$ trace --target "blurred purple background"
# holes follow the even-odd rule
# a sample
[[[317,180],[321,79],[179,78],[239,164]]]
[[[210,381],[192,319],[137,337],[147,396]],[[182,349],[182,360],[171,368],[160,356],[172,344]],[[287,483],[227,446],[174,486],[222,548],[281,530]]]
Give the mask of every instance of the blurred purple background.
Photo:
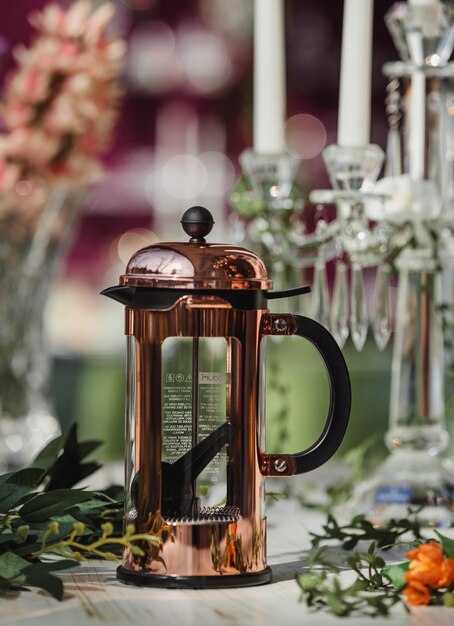
[[[82,437],[105,440],[104,456],[118,458],[122,454],[124,367],[123,308],[98,294],[102,289],[117,282],[132,251],[157,240],[181,239],[179,216],[189,206],[202,203],[215,213],[214,239],[228,241],[228,192],[239,175],[238,155],[252,143],[252,0],[113,0],[118,9],[115,27],[128,38],[129,49],[122,76],[124,99],[116,131],[105,159],[106,174],[102,182],[90,190],[84,212],[46,313],[47,334],[55,359],[54,391],[56,412],[64,426],[77,419]],[[286,0],[287,88],[287,140],[293,152],[302,158],[297,179],[306,192],[329,185],[321,156],[324,146],[336,141],[343,0]],[[389,355],[370,349],[366,358],[351,349],[348,360],[355,386],[357,425],[353,439],[362,440],[370,429],[376,429],[386,416],[389,381]],[[375,0],[372,123],[371,140],[384,148],[386,139],[385,96],[386,82],[380,70],[383,62],[398,59],[382,19],[393,0]],[[3,0],[0,28],[0,72],[3,78],[12,66],[11,49],[19,43],[28,43],[33,33],[26,16],[47,4],[47,0]],[[300,410],[301,380],[291,395],[297,421],[301,422]],[[299,371],[300,361],[295,360],[294,369]],[[293,364],[291,351],[286,357]],[[312,370],[305,375],[312,381]]]
[[[85,211],[68,257],[60,287],[81,288],[86,299],[117,279],[131,251],[156,239],[178,238],[178,215],[191,204],[204,204],[214,211],[217,223],[216,239],[227,239],[228,192],[238,175],[238,154],[252,143],[252,0],[115,0],[118,9],[115,27],[128,38],[129,50],[123,73],[124,98],[119,120],[106,160],[106,177],[90,192]],[[337,112],[343,3],[339,0],[285,0],[286,12],[288,133],[290,146],[302,157],[298,178],[305,191],[328,184],[321,154],[324,145],[336,142]],[[376,0],[374,32],[372,141],[384,147],[386,136],[384,101],[386,83],[381,72],[383,62],[398,58],[382,19],[392,0]],[[11,50],[17,43],[28,43],[33,32],[26,16],[48,3],[43,0],[16,0],[3,9],[0,30],[1,71],[4,76],[12,66]],[[54,314],[58,318],[58,302]]]

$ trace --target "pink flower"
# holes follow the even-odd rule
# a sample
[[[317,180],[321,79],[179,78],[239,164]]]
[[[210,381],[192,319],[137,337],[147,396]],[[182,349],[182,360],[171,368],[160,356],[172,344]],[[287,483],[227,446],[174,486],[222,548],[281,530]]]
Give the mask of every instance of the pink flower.
[[[53,35],[58,36],[64,24],[66,16],[64,9],[56,4],[51,4],[44,9],[41,13],[37,12],[33,13],[30,17],[31,24],[37,29]]]
[[[78,134],[84,132],[85,128],[84,121],[77,115],[75,98],[71,94],[61,93],[53,102],[43,118],[43,127],[48,131],[55,134]]]
[[[12,190],[17,182],[19,177],[19,168],[3,160],[0,160],[0,191],[4,192],[8,192]]]
[[[112,20],[115,13],[115,8],[113,4],[108,1],[100,6],[97,10],[95,10],[89,19],[84,33],[84,37],[87,42],[91,44],[96,43],[100,40],[103,35],[106,28]]]
[[[53,38],[46,36],[41,36],[35,43],[32,49],[28,50],[28,57],[25,57],[25,63],[29,66],[35,67],[50,74],[59,73],[65,73],[73,70],[74,63],[77,63],[77,58],[79,51],[79,47],[74,41],[66,39]]]
[[[77,45],[73,41],[63,40],[59,45],[59,54],[63,59],[68,59],[73,63],[79,52]]]
[[[36,128],[19,127],[11,132],[7,138],[6,153],[12,160],[27,162],[36,167],[46,167],[56,156],[59,146],[58,137],[45,133],[42,129]]]
[[[3,115],[3,119],[5,126],[9,129],[11,129],[28,124],[32,120],[33,114],[33,108],[27,104],[19,101],[11,104],[9,107],[5,108]]]
[[[117,107],[121,94],[118,83],[125,46],[124,41],[105,35],[114,14],[114,5],[109,1],[94,10],[92,0],[77,0],[66,10],[54,3],[32,16],[31,22],[41,32],[30,48],[20,47],[15,52],[18,68],[10,80],[5,92],[2,113],[7,134],[0,139],[0,154],[7,165],[13,164],[15,168],[4,172],[4,181],[13,180],[13,172],[17,173],[16,182],[24,180],[40,191],[57,180],[69,183],[86,183],[99,173],[99,155],[109,138],[116,119]],[[25,184],[20,187],[22,191],[29,188]]]
[[[9,85],[8,96],[8,100],[18,98],[30,103],[38,103],[46,99],[49,94],[49,74],[32,68],[24,68],[13,77]]]
[[[80,0],[71,5],[71,6],[67,12],[63,25],[63,36],[71,38],[78,38],[83,36],[88,26],[90,13],[91,13],[92,5],[89,0]]]
[[[66,84],[66,89],[69,93],[73,94],[78,97],[80,96],[85,97],[91,92],[94,91],[95,86],[94,85],[91,77],[89,71],[80,71],[67,79]]]

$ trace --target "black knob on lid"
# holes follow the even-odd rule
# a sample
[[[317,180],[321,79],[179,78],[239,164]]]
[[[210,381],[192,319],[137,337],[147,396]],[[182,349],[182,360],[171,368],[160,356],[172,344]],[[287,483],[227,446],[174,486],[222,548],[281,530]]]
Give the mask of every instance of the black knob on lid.
[[[200,206],[194,206],[185,211],[182,217],[181,222],[183,228],[186,234],[190,236],[190,243],[205,243],[205,236],[212,230],[214,223],[213,217],[209,210]]]

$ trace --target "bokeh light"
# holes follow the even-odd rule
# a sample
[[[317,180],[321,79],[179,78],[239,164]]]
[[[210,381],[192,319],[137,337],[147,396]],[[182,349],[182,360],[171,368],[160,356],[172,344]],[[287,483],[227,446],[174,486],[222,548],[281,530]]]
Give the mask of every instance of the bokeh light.
[[[128,76],[132,82],[149,91],[156,92],[166,92],[172,90],[179,82],[182,76],[181,66],[176,54],[176,43],[174,34],[170,27],[160,21],[153,21],[142,24],[134,30],[130,38],[128,62]]]
[[[22,197],[25,197],[30,196],[33,190],[33,187],[30,181],[25,179],[24,179],[17,181],[15,188],[17,194]]]
[[[204,190],[204,194],[208,196],[222,196],[230,190],[235,182],[236,178],[235,168],[232,162],[226,155],[221,152],[215,151],[207,151],[199,154],[199,159],[206,169],[207,175],[207,183]]]
[[[288,152],[297,158],[304,159],[311,159],[320,154],[326,144],[327,139],[327,135],[325,127],[319,119],[309,114],[299,114],[289,118],[285,124],[285,128],[286,148]]]
[[[232,72],[232,68],[230,59],[222,39],[206,30],[185,25],[178,34],[178,43],[179,55],[183,69],[192,88],[196,91],[203,93],[216,92],[223,89],[229,82]]]
[[[159,240],[156,234],[151,230],[143,228],[135,228],[127,231],[114,241],[111,248],[111,258],[114,260],[120,260],[125,267],[131,257],[137,250],[158,242]]]
[[[162,169],[161,176],[162,185],[167,193],[177,200],[190,200],[195,198],[201,194],[207,186],[208,178],[206,167],[198,157],[190,154],[179,154],[169,159],[164,165]]]

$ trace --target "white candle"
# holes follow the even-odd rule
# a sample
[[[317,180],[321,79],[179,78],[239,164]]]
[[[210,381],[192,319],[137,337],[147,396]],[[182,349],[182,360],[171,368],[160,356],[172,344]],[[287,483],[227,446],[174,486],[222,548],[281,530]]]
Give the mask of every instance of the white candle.
[[[338,136],[338,144],[344,146],[363,146],[369,144],[370,140],[372,42],[373,22],[373,0],[345,0],[344,7],[340,85]]]
[[[282,0],[254,0],[254,95],[253,118],[253,147],[255,152],[259,153],[272,154],[284,152],[285,93],[286,88],[285,73],[284,5]]]
[[[426,96],[426,84],[424,72],[417,70],[412,73],[409,113],[409,172],[411,177],[415,180],[421,180],[424,178],[425,148],[425,128],[426,118],[425,114]]]

